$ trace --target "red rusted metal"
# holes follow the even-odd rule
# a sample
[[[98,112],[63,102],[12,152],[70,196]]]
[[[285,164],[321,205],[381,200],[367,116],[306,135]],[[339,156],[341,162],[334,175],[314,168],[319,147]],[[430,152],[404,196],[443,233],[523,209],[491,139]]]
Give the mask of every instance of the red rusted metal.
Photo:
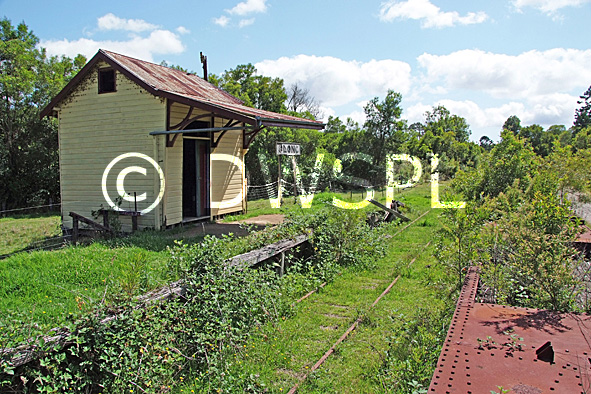
[[[100,50],[145,83],[157,91],[167,92],[201,102],[204,102],[243,114],[248,115],[287,121],[303,121],[302,118],[286,115],[244,106],[242,101],[218,88],[199,76],[156,64],[144,61],[108,51]],[[308,123],[322,125],[322,122],[305,120]]]
[[[310,120],[253,108],[245,106],[242,101],[196,75],[101,49],[66,86],[40,113],[41,118],[51,115],[57,104],[73,91],[78,84],[87,76],[100,61],[105,62],[118,71],[122,73],[149,92],[159,97],[166,98],[179,103],[200,108],[221,117],[238,120],[260,128],[262,126],[283,126],[287,127],[321,129],[325,127],[322,121]]]
[[[591,388],[591,316],[587,314],[561,313],[543,310],[479,303],[475,302],[479,276],[478,269],[472,266],[467,276],[442,350],[429,389],[428,393],[478,393],[505,392],[519,394],[550,393],[554,392],[567,394],[588,393]],[[548,342],[552,345],[554,363],[540,360],[535,352]]]
[[[585,226],[584,229],[587,230],[577,236],[576,242],[581,243],[586,243],[591,244],[591,229]]]

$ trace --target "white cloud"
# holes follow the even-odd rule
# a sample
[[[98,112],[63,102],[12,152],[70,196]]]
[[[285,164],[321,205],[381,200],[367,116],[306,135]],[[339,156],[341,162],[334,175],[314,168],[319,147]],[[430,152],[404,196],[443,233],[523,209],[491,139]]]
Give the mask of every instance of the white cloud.
[[[120,18],[111,13],[109,13],[99,18],[98,19],[97,23],[99,30],[122,30],[134,32],[150,31],[158,28],[158,26],[147,22],[143,20],[139,19],[126,19]]]
[[[465,118],[473,131],[472,139],[477,140],[484,134],[482,130],[489,130],[496,134],[488,136],[494,139],[498,136],[504,123],[510,116],[515,115],[520,119],[523,125],[538,124],[546,128],[552,125],[559,124],[569,127],[573,120],[577,97],[566,94],[557,93],[531,98],[523,102],[511,101],[497,106],[483,107],[472,100],[452,100],[446,99],[435,101],[431,106],[420,102],[406,109],[406,117],[410,124],[416,122],[424,122],[424,115],[426,111],[430,111],[435,105],[443,105],[452,113]]]
[[[417,58],[419,67],[412,73],[409,63],[394,60],[348,61],[334,57],[301,55],[263,61],[254,65],[260,74],[284,79],[286,87],[296,82],[306,89],[319,101],[327,121],[328,115],[339,116],[344,122],[348,116],[363,125],[365,118],[363,107],[367,100],[376,97],[384,98],[389,88],[403,94],[403,118],[408,119],[409,123],[424,122],[424,112],[441,103],[453,113],[466,118],[473,133],[472,140],[478,140],[483,134],[497,140],[504,123],[509,116],[517,115],[524,125],[539,124],[546,128],[555,124],[563,124],[568,127],[572,124],[577,98],[588,86],[591,79],[591,50],[583,50],[559,48],[545,51],[530,51],[515,55],[498,54],[476,50],[463,50],[444,55],[423,54]]]
[[[213,22],[218,25],[222,27],[226,27],[230,21],[230,20],[227,16],[223,15],[218,18],[213,18]]]
[[[178,33],[182,35],[189,34],[191,31],[185,27],[184,26],[180,26],[176,28],[177,33]]]
[[[267,9],[266,0],[248,0],[239,3],[231,9],[225,10],[229,13],[233,15],[237,15],[242,16],[254,13],[264,13]]]
[[[527,102],[527,107],[531,118],[530,123],[545,125],[564,124],[567,128],[572,124],[574,117],[575,110],[578,106],[576,101],[579,97],[564,93],[552,93],[554,94],[542,95],[530,98]]]
[[[255,22],[255,18],[251,18],[249,19],[244,19],[240,20],[238,27],[241,28],[251,25]]]
[[[572,7],[581,6],[587,3],[591,3],[591,0],[511,0],[516,9],[521,11],[524,7],[530,7],[535,8],[547,14],[551,15],[556,13],[559,9],[567,7]]]
[[[329,117],[331,116],[333,117],[337,117],[336,111],[332,108],[331,107],[327,107],[320,105],[319,108],[319,110],[322,115],[322,121],[327,122]]]
[[[433,89],[444,87],[447,91],[460,89],[484,92],[498,98],[516,99],[562,92],[567,92],[587,86],[591,78],[591,50],[583,50],[558,48],[544,51],[533,50],[517,55],[498,54],[476,50],[465,50],[454,52],[448,55],[438,55],[424,54],[418,57],[419,65],[427,70],[423,81]]]
[[[98,31],[122,30],[131,32],[129,38],[121,41],[109,40],[97,40],[86,38],[82,38],[75,40],[41,40],[38,46],[46,48],[48,55],[53,56],[65,55],[72,58],[81,53],[88,58],[94,56],[99,49],[109,50],[148,61],[154,61],[154,55],[178,54],[186,50],[178,35],[171,31],[158,28],[158,26],[139,19],[122,19],[110,13],[96,19]],[[180,34],[188,34],[189,30],[180,25],[176,30]],[[139,33],[150,31],[143,35]]]
[[[421,20],[421,28],[436,28],[451,27],[457,25],[465,25],[482,23],[488,19],[487,13],[481,12],[470,12],[462,17],[457,11],[447,12],[442,12],[440,8],[435,5],[428,0],[409,0],[403,1],[391,0],[382,4],[379,15],[380,20],[388,22],[398,19],[404,20],[406,19]]]
[[[225,12],[231,15],[235,15],[244,17],[248,15],[259,13],[263,13],[267,11],[266,0],[247,0],[237,4],[237,5],[230,9],[226,9]],[[216,24],[222,27],[228,26],[231,20],[228,16],[223,15],[218,18],[214,18],[213,21]],[[242,28],[251,25],[255,22],[255,18],[242,18],[238,23],[238,28]]]
[[[404,94],[410,90],[411,82],[411,68],[407,63],[393,60],[372,60],[365,63],[354,61],[349,61],[327,56],[322,57],[303,55],[298,55],[290,58],[284,56],[276,60],[266,60],[255,64],[258,72],[264,75],[283,78],[286,86],[297,83],[308,89],[313,97],[320,102],[321,106],[332,107],[339,106],[370,97],[386,95],[388,88]]]
[[[82,54],[89,58],[93,56],[100,49],[109,50],[148,61],[154,61],[154,55],[175,54],[182,53],[185,48],[178,36],[173,32],[165,30],[154,30],[146,37],[135,36],[126,41],[98,41],[85,38],[81,38],[77,40],[41,40],[40,46],[46,48],[48,55],[65,55],[73,58],[78,54]]]

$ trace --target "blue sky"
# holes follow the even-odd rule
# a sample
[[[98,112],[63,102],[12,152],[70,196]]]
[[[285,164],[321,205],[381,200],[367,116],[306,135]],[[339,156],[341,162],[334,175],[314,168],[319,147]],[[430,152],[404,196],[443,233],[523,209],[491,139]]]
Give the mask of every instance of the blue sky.
[[[536,123],[546,127],[555,124],[571,125],[578,98],[591,84],[591,51],[590,40],[591,0],[395,0],[387,1],[319,0],[281,1],[277,0],[167,1],[137,0],[85,3],[77,1],[0,0],[0,13],[15,24],[24,20],[50,54],[74,56],[79,52],[90,58],[101,48],[159,63],[163,60],[201,73],[200,51],[208,56],[209,72],[218,74],[240,64],[253,63],[262,75],[282,77],[288,86],[297,83],[307,88],[320,103],[325,117],[331,115],[363,122],[363,105],[373,97],[384,97],[389,88],[403,94],[403,117],[412,122],[424,120],[424,111],[443,103],[451,112],[466,118],[471,127],[473,141],[485,134],[497,141],[504,121],[511,115],[517,115],[525,126]]]

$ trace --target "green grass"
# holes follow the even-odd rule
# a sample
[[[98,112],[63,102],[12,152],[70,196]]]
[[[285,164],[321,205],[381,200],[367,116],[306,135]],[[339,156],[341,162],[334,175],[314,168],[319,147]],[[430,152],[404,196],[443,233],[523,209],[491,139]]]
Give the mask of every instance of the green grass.
[[[279,301],[279,310],[288,314],[263,325],[252,328],[245,342],[231,342],[240,345],[228,354],[223,364],[213,364],[210,370],[201,370],[176,376],[174,392],[220,392],[217,387],[208,386],[207,374],[228,374],[222,384],[229,385],[225,392],[286,392],[306,375],[310,368],[358,317],[362,317],[361,324],[324,364],[301,385],[299,393],[369,393],[390,392],[399,381],[417,378],[423,387],[432,368],[430,363],[415,362],[423,371],[416,374],[403,374],[406,348],[394,345],[406,341],[409,330],[399,323],[433,314],[439,316],[449,303],[446,297],[449,293],[442,270],[432,257],[433,245],[426,249],[421,248],[432,238],[439,227],[438,212],[433,210],[399,235],[400,226],[390,224],[377,231],[388,250],[385,258],[378,258],[364,268],[345,268],[323,289],[287,312]],[[132,296],[173,280],[168,273],[167,264],[170,258],[167,248],[178,238],[187,243],[202,241],[200,232],[184,227],[167,232],[143,231],[129,237],[96,242],[49,252],[20,253],[0,261],[0,330],[15,334],[4,336],[11,345],[49,328],[66,325],[70,316],[87,313],[92,306],[105,302],[119,302],[122,294]],[[413,219],[430,209],[430,193],[428,183],[394,196],[406,204],[405,214]],[[318,283],[320,278],[288,273],[283,279],[284,292],[279,298],[292,302]],[[292,212],[311,214],[332,200],[333,193],[321,193],[315,197],[312,208],[305,210],[288,202],[281,210],[273,210],[263,205],[250,207],[249,215],[255,216],[263,213]],[[371,311],[368,307],[398,274],[402,276],[390,293]],[[416,355],[423,351],[432,356],[440,352],[436,345],[420,348]],[[338,212],[327,220],[341,220]],[[351,201],[351,196],[341,194],[339,198]],[[418,257],[412,267],[406,267],[414,257]],[[154,335],[151,324],[147,334],[150,338]],[[361,201],[360,195],[355,195],[352,200]],[[379,193],[376,198],[385,201]]]
[[[61,235],[61,216],[53,214],[45,215],[32,215],[0,218],[0,256],[16,252],[32,246],[37,242],[42,241],[47,238],[57,237]]]
[[[19,254],[0,261],[0,314],[3,320],[14,320],[35,323],[41,327],[50,328],[64,324],[67,316],[88,310],[91,306],[104,301],[103,297],[111,296],[113,292],[125,287],[133,286],[132,276],[137,276],[137,290],[155,287],[166,281],[165,265],[167,257],[166,252],[154,252],[136,247],[113,248],[97,243],[88,246],[70,247],[54,251],[42,251]],[[133,272],[129,262],[135,259],[141,259],[145,264],[141,272]]]
[[[252,330],[249,341],[236,351],[229,369],[230,374],[236,376],[254,376],[272,393],[285,393],[308,373],[310,369],[359,316],[363,316],[362,322],[315,373],[300,386],[299,393],[369,393],[392,392],[394,388],[383,375],[398,373],[385,357],[390,345],[403,337],[403,333],[397,321],[417,317],[422,318],[445,309],[450,303],[447,297],[449,290],[444,279],[446,275],[432,257],[433,245],[421,251],[422,247],[432,240],[439,226],[438,211],[433,210],[399,235],[393,236],[401,227],[391,227],[390,238],[383,239],[388,245],[387,256],[375,262],[375,266],[365,270],[346,270],[321,290],[295,307],[294,315]],[[415,218],[430,208],[430,185],[422,185],[395,197],[407,204],[409,217]],[[195,377],[188,377],[187,381],[196,382],[178,388],[176,392],[208,392]],[[399,273],[401,278],[389,293],[370,311],[369,306]],[[421,384],[429,378],[435,365],[427,365]],[[426,350],[433,355],[440,353],[438,347]],[[406,267],[414,257],[418,257],[411,267]]]
[[[169,257],[167,246],[173,246],[176,240],[181,240],[186,243],[200,242],[204,236],[191,233],[192,225],[165,232],[151,231],[138,232],[131,236],[93,242],[88,245],[69,246],[58,250],[48,251],[38,251],[18,253],[0,261],[0,326],[18,322],[35,324],[40,330],[54,328],[65,324],[69,316],[87,312],[92,306],[109,301],[117,294],[134,295],[156,288],[173,280],[168,274],[166,268]],[[14,219],[14,221],[27,220],[53,219],[53,217],[34,219]]]

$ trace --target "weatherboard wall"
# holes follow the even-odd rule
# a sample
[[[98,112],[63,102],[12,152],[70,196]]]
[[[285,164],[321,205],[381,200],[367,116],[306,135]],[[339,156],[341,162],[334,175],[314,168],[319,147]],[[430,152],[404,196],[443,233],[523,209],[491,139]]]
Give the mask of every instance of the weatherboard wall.
[[[212,151],[211,158],[211,188],[212,216],[231,213],[243,210],[246,194],[244,190],[245,180],[245,173],[244,156],[242,140],[242,131],[237,130],[228,131],[221,139],[217,147]],[[223,127],[225,121],[221,119],[216,120],[216,127]]]
[[[61,102],[58,109],[60,154],[60,172],[63,224],[67,227],[72,227],[72,220],[67,214],[72,211],[90,218],[92,212],[108,205],[103,194],[101,183],[104,171],[111,161],[120,155],[131,152],[141,153],[153,158],[158,162],[163,161],[164,143],[156,137],[148,135],[150,131],[161,130],[165,127],[166,113],[164,100],[152,95],[117,71],[116,76],[116,92],[98,94],[98,68],[109,66],[105,63],[99,63],[97,67]],[[130,158],[121,161],[112,168],[107,179],[107,189],[112,200],[117,197],[116,184],[117,175],[125,168],[131,166],[143,167],[147,169],[146,175],[134,172],[129,173],[125,178],[125,191],[129,193],[146,194],[146,201],[138,203],[138,210],[144,209],[156,199],[159,189],[157,171],[147,162],[138,158]],[[154,227],[158,228],[162,219],[162,203],[151,212],[138,219],[139,228]],[[124,231],[130,229],[131,221],[129,217],[120,216]],[[127,210],[134,210],[134,203],[124,201],[120,208]]]
[[[244,153],[242,147],[242,133],[239,129],[226,132],[219,142],[217,147],[211,149],[210,164],[210,197],[211,217],[229,213],[234,213],[243,210],[246,194],[243,190],[244,180]],[[176,138],[174,145],[166,148],[166,176],[167,186],[164,211],[166,225],[174,225],[182,221],[183,145],[183,140],[187,138],[208,138],[206,137],[198,137],[198,134],[187,134]],[[169,113],[169,123],[173,126],[177,125],[183,121],[189,112],[189,107],[183,104],[171,103]],[[227,124],[228,120],[216,116],[212,125],[210,116],[197,119],[201,121],[210,122],[210,127],[223,127]],[[191,118],[209,113],[195,108],[190,114]],[[220,135],[216,132],[216,139]]]

